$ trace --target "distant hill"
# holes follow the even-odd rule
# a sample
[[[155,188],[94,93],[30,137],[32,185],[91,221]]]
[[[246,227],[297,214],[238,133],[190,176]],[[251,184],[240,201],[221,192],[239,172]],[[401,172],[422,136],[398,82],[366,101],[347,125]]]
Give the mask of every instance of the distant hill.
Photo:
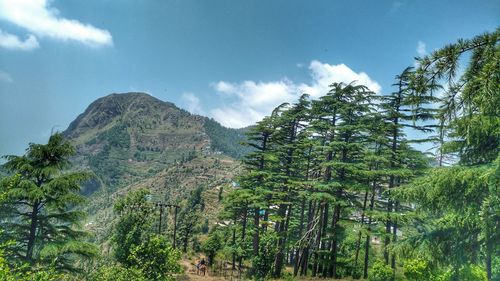
[[[123,94],[112,94],[99,99],[90,104],[88,108],[72,122],[64,133],[75,145],[78,152],[74,162],[79,166],[90,169],[96,174],[97,178],[86,186],[85,193],[89,195],[105,185],[110,191],[152,176],[177,163],[185,162],[201,155],[215,155],[222,154],[239,160],[249,149],[239,143],[245,140],[242,131],[223,127],[213,119],[192,114],[175,106],[171,103],[162,101],[145,93],[125,93]]]
[[[123,94],[112,94],[98,99],[89,105],[87,109],[75,119],[63,133],[76,146],[77,154],[72,160],[75,168],[87,170],[94,174],[94,178],[85,185],[83,192],[90,197],[88,211],[91,216],[88,224],[102,238],[106,239],[108,228],[107,224],[112,218],[112,206],[115,199],[124,195],[131,190],[142,187],[150,189],[154,195],[164,201],[177,202],[189,196],[190,192],[199,186],[205,187],[205,195],[209,206],[208,215],[216,214],[218,189],[228,190],[240,167],[239,159],[250,149],[240,144],[245,138],[244,133],[245,129],[238,130],[223,127],[213,119],[192,114],[169,103],[143,93],[125,93]]]

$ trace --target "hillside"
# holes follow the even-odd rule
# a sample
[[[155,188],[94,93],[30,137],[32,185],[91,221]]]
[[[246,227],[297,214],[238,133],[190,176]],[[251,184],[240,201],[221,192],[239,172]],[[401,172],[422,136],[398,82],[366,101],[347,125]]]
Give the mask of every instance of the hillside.
[[[76,146],[77,154],[72,160],[76,169],[89,170],[95,177],[84,186],[83,193],[90,197],[88,210],[90,217],[87,225],[98,233],[98,238],[106,237],[107,224],[112,218],[112,206],[115,199],[125,195],[128,191],[142,187],[149,188],[155,197],[167,202],[178,202],[187,197],[197,186],[202,186],[209,192],[205,192],[209,216],[215,214],[217,207],[217,196],[213,196],[221,186],[229,185],[239,168],[238,159],[249,149],[239,144],[245,139],[242,131],[223,127],[213,119],[191,114],[169,102],[165,102],[143,93],[110,94],[95,101],[69,125],[64,134]]]
[[[243,134],[236,130],[223,127],[212,119],[191,114],[184,110],[177,108],[174,104],[162,101],[144,93],[127,93],[123,94],[112,94],[94,101],[76,120],[72,122],[64,133],[73,142],[77,149],[77,155],[73,162],[78,166],[90,169],[96,176],[95,180],[86,186],[85,193],[89,195],[103,187],[111,191],[150,177],[177,163],[185,162],[201,155],[216,155],[222,153],[234,158],[241,157],[247,149],[238,144],[244,139]]]

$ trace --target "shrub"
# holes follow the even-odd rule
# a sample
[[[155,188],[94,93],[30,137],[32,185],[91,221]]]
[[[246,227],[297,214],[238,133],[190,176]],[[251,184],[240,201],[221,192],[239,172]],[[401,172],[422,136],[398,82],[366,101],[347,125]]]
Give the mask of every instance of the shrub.
[[[142,271],[136,268],[125,268],[119,265],[109,265],[101,267],[90,275],[89,280],[98,281],[145,281],[147,280]]]
[[[410,281],[429,280],[430,280],[432,274],[429,268],[429,265],[427,261],[420,259],[416,259],[412,260],[409,260],[405,262],[404,267],[404,274],[406,278]]]
[[[179,264],[180,257],[180,253],[172,247],[164,236],[157,235],[152,237],[145,242],[138,246],[133,248],[129,257],[129,263],[136,267],[142,271],[145,277],[149,280],[161,281],[168,280],[174,280],[172,276],[175,273],[181,273],[181,268]]]
[[[387,281],[391,280],[393,275],[393,271],[391,267],[390,266],[385,264],[383,261],[377,260],[371,269],[369,279],[371,281]]]
[[[202,249],[204,253],[208,256],[208,261],[210,265],[214,264],[216,255],[217,255],[217,252],[223,248],[223,244],[221,234],[218,230],[216,230],[209,234],[208,240],[207,238],[202,245]]]
[[[455,271],[451,269],[436,277],[436,281],[451,281],[455,280],[466,281],[487,281],[487,275],[481,266],[475,265],[463,265],[459,270]]]
[[[54,268],[47,268],[37,267],[31,268],[26,264],[15,266],[10,265],[5,258],[4,250],[2,249],[4,245],[0,245],[0,280],[5,281],[56,281],[63,280],[64,276],[56,272]]]
[[[259,248],[259,254],[253,257],[252,261],[253,269],[253,273],[256,280],[264,280],[270,274],[273,264],[275,255],[278,250],[276,246],[277,242],[277,236],[272,233],[265,233],[260,237],[261,241]]]

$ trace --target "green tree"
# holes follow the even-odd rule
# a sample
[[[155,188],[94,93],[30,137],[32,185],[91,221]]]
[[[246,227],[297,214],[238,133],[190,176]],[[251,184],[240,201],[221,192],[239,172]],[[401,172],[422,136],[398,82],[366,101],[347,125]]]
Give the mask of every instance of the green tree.
[[[85,215],[80,208],[84,201],[84,197],[79,193],[81,184],[89,178],[87,174],[82,172],[70,172],[66,170],[70,165],[68,158],[74,153],[74,147],[59,133],[51,135],[47,144],[30,144],[25,155],[21,156],[10,155],[5,157],[8,161],[2,166],[11,174],[0,181],[0,190],[4,198],[0,203],[2,218],[0,223],[5,232],[1,234],[2,239],[15,241],[9,249],[13,258],[19,258],[31,264],[40,263],[44,264],[53,263],[58,270],[75,270],[75,257],[93,257],[97,252],[93,245],[83,241],[89,235],[81,230],[80,223]]]
[[[138,189],[140,190],[130,192],[127,196],[117,200],[114,206],[114,210],[118,217],[116,224],[113,231],[113,235],[111,239],[114,247],[113,251],[115,259],[119,262],[127,266],[133,266],[129,258],[133,249],[141,244],[150,235],[153,221],[152,215],[154,206],[148,200],[149,191],[145,189]]]
[[[370,276],[368,280],[373,281],[387,281],[392,279],[393,277],[393,271],[391,267],[383,262],[379,260],[377,260],[374,264],[371,271]]]
[[[146,281],[148,280],[144,275],[142,271],[136,267],[126,268],[118,264],[114,264],[110,265],[100,266],[97,270],[91,273],[88,279],[94,281],[132,281],[130,280],[139,281]]]
[[[329,252],[323,259],[326,265],[320,268],[323,275],[337,278],[338,256],[342,237],[343,227],[340,222],[343,214],[347,214],[352,211],[350,206],[356,206],[358,201],[357,196],[366,186],[366,174],[367,166],[364,162],[366,151],[365,146],[367,142],[369,118],[373,108],[372,100],[374,95],[367,87],[350,84],[346,85],[342,83],[333,83],[328,94],[324,96],[317,102],[318,114],[314,119],[313,123],[321,137],[318,140],[318,149],[324,151],[324,160],[320,163],[323,168],[322,179],[319,184],[320,188],[327,191],[330,196],[328,200],[324,202],[318,237],[327,240],[321,246],[321,250]],[[329,204],[333,204],[333,214],[329,216]],[[315,266],[312,273],[315,274]],[[320,255],[316,255],[318,260]]]
[[[273,177],[272,204],[278,206],[274,217],[275,221],[274,230],[278,236],[278,250],[276,253],[272,277],[280,277],[284,266],[285,251],[290,240],[288,236],[291,220],[294,212],[293,203],[302,184],[304,170],[302,166],[304,158],[302,153],[300,153],[304,146],[303,141],[308,133],[305,129],[310,107],[309,95],[303,94],[296,103],[290,105],[286,104],[279,107],[280,114],[277,123],[276,133],[272,136],[272,142],[277,144],[273,152],[277,164],[272,167]]]
[[[130,264],[142,271],[147,280],[162,281],[168,281],[175,280],[172,275],[172,274],[181,272],[181,268],[179,264],[180,257],[180,253],[170,245],[166,237],[159,235],[154,235],[138,246],[135,246],[132,250],[128,258]]]
[[[183,207],[180,211],[178,217],[178,234],[177,241],[176,245],[182,245],[183,252],[187,252],[189,242],[197,231],[196,227],[200,221],[200,212],[204,210],[204,201],[202,197],[203,189],[202,185],[194,190]]]
[[[427,166],[421,154],[412,149],[410,145],[414,143],[420,143],[433,141],[425,134],[433,132],[434,124],[427,124],[435,118],[436,110],[432,105],[439,100],[431,95],[414,95],[414,91],[410,86],[414,73],[412,68],[408,67],[401,74],[396,76],[396,91],[381,97],[381,101],[379,113],[385,121],[383,139],[380,144],[387,147],[381,155],[389,160],[388,166],[384,167],[387,178],[383,195],[387,199],[386,210],[384,246],[384,257],[386,264],[390,263],[395,274],[396,266],[396,253],[390,254],[389,247],[397,242],[397,232],[400,227],[401,215],[406,206],[400,206],[400,202],[391,197],[392,190],[404,183],[409,181],[417,175],[422,173]],[[419,134],[419,139],[408,139],[405,133],[410,130]]]
[[[452,266],[452,280],[463,280],[461,267],[483,263],[489,281],[493,279],[493,258],[498,251],[500,215],[500,204],[498,188],[500,181],[499,167],[500,121],[500,75],[499,71],[500,51],[500,29],[496,31],[478,36],[470,40],[460,40],[418,60],[419,64],[412,81],[412,86],[417,97],[434,95],[435,85],[439,85],[444,92],[441,99],[438,118],[441,138],[440,151],[444,154],[450,154],[458,157],[458,162],[456,166],[439,168],[403,190],[401,194],[409,202],[417,202],[417,211],[421,213],[425,220],[417,233],[408,240],[419,247],[426,245],[427,250],[435,254],[436,261]],[[466,58],[468,62],[464,71],[459,71],[462,62]]]
[[[214,228],[210,233],[207,240],[204,241],[202,245],[202,250],[207,256],[209,265],[213,265],[215,262],[215,258],[217,254],[217,252],[221,250],[223,248],[224,244],[224,233],[217,228]]]

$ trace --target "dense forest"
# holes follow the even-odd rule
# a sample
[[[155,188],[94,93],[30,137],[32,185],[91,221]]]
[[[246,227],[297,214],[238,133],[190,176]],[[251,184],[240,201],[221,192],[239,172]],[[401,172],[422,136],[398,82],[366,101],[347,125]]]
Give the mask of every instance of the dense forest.
[[[30,144],[24,156],[5,156],[5,174],[0,180],[0,280],[173,280],[182,275],[181,259],[205,254],[210,271],[223,261],[240,274],[238,278],[259,280],[274,279],[298,280],[311,278],[381,280],[498,280],[500,276],[500,155],[500,29],[496,31],[453,43],[416,60],[416,64],[395,75],[392,93],[377,94],[357,83],[332,83],[328,92],[318,99],[312,99],[306,93],[293,103],[284,103],[246,132],[248,149],[243,159],[245,168],[228,192],[219,192],[218,199],[222,205],[217,221],[204,220],[204,186],[200,186],[184,199],[159,211],[167,217],[168,228],[157,220],[158,209],[146,188],[133,191],[115,201],[110,239],[98,244],[83,226],[85,199],[79,189],[90,177],[88,173],[71,170],[69,159],[75,150],[62,134],[52,134],[47,144]],[[225,135],[224,128],[208,120],[205,125],[215,135]],[[220,138],[214,145],[235,154],[239,152]],[[240,135],[230,135],[231,139],[240,140]],[[421,147],[434,148],[421,152]]]

